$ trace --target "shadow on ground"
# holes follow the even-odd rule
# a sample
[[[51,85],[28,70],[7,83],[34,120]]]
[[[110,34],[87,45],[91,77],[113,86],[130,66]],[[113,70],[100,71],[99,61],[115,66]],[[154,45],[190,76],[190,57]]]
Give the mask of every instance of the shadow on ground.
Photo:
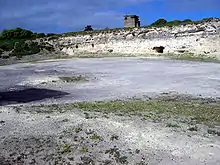
[[[42,100],[48,98],[59,98],[63,96],[70,94],[65,92],[59,91],[46,89],[30,88],[29,89],[25,89],[21,90],[13,91],[0,92],[0,106],[12,104],[23,103],[27,103],[29,102]]]

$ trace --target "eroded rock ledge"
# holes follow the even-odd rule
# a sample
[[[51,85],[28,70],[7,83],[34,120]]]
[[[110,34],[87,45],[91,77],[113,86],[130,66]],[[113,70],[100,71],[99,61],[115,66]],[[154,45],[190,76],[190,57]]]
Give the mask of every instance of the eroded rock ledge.
[[[163,53],[174,53],[181,54],[186,53],[201,54],[209,56],[220,56],[220,19],[215,19],[211,21],[198,24],[192,24],[184,25],[173,27],[151,28],[122,29],[115,31],[104,31],[99,33],[89,34],[83,34],[74,36],[62,37],[49,41],[63,52],[69,55],[82,54],[88,53],[101,54],[109,53],[122,54],[131,54],[135,55],[142,54],[151,54],[158,53],[155,47],[164,47]]]

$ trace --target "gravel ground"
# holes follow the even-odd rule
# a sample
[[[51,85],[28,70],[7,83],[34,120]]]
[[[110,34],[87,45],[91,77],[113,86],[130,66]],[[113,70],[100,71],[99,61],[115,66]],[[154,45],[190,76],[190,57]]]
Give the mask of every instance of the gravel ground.
[[[47,105],[52,103],[59,104],[83,101],[89,101],[122,99],[126,98],[148,96],[154,96],[162,93],[166,95],[173,95],[173,93],[185,94],[189,94],[195,97],[212,97],[215,101],[220,95],[219,85],[220,69],[220,64],[150,59],[126,58],[107,58],[103,59],[79,59],[46,61],[35,63],[28,63],[5,66],[1,66],[0,105],[0,164],[6,165],[11,164],[72,164],[87,165],[92,164],[105,165],[124,164],[177,165],[181,164],[186,165],[204,164],[213,165],[220,164],[220,127],[217,125],[209,125],[190,123],[181,117],[167,121],[163,120],[158,121],[154,120],[144,119],[142,115],[126,115],[113,112],[109,113],[93,111],[86,112],[78,108],[74,108],[70,111],[58,112],[53,112],[47,111]],[[38,113],[37,108],[33,108],[32,105],[41,105],[46,111],[42,113]],[[77,79],[70,79],[66,82],[61,79],[62,76],[69,77],[77,77]],[[219,106],[214,106],[215,111],[220,111]],[[59,105],[53,105],[59,109]]]
[[[207,132],[208,126],[198,125],[196,130],[192,130],[189,124],[182,122],[177,122],[179,126],[167,126],[167,124],[162,122],[152,122],[145,120],[138,116],[130,116],[132,117],[111,114],[107,115],[102,113],[94,112],[84,113],[75,109],[74,111],[62,113],[37,114],[33,112],[21,111],[17,112],[10,108],[2,108],[0,118],[1,122],[1,133],[0,140],[1,156],[0,160],[1,164],[92,164],[168,164],[186,164],[184,165],[204,164],[215,165],[220,163],[219,152],[220,154],[220,137]]]

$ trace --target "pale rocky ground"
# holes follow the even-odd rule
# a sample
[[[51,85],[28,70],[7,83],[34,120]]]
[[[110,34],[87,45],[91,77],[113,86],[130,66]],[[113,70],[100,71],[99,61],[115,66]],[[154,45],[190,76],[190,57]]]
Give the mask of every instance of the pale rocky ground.
[[[217,100],[220,95],[219,85],[220,69],[220,65],[215,63],[207,63],[183,61],[176,61],[160,59],[120,58],[107,58],[103,59],[82,59],[52,60],[35,63],[30,63],[2,66],[0,68],[1,93],[0,94],[0,133],[0,164],[82,164],[124,164],[177,165],[181,164],[186,165],[204,164],[213,165],[220,164],[220,137],[216,135],[212,135],[208,133],[209,126],[201,125],[196,125],[198,130],[190,131],[189,128],[194,127],[181,119],[174,119],[171,121],[157,121],[145,120],[140,116],[128,116],[115,113],[105,114],[101,112],[86,112],[76,109],[62,113],[56,112],[48,112],[38,113],[36,108],[31,108],[31,105],[38,105],[56,103],[62,104],[68,102],[124,99],[126,98],[158,95],[162,93],[170,93],[188,94],[198,97],[212,97]],[[60,81],[59,76],[75,76],[81,75],[87,78],[89,81],[74,83],[67,83]],[[179,127],[167,127],[168,122],[178,123]],[[12,92],[21,89],[20,93]],[[219,130],[219,126],[215,126],[215,129]],[[8,95],[5,95],[6,90]]]

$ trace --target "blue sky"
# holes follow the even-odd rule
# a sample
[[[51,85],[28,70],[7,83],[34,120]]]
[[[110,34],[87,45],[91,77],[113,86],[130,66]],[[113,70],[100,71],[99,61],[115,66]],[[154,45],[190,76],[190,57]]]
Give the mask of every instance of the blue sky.
[[[29,29],[33,31],[49,33],[48,32],[58,33],[82,30],[87,24],[91,24],[95,29],[110,28],[116,28],[123,27],[123,18],[124,14],[135,14],[140,15],[141,25],[146,25],[151,23],[160,18],[164,18],[168,20],[180,19],[181,20],[186,19],[199,20],[206,17],[216,17],[220,18],[220,0],[147,0],[0,0],[0,30],[18,27]]]

